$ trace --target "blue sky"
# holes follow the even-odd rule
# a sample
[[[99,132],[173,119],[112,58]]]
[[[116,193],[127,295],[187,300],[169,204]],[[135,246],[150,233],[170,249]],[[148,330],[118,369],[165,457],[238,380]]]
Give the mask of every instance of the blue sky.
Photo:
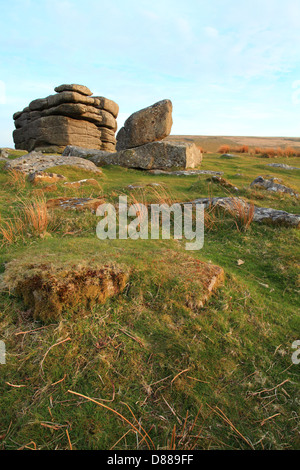
[[[300,136],[300,0],[209,0],[112,0],[0,0],[0,146],[12,146],[13,113],[24,108],[32,100],[54,93],[53,88],[61,83],[77,83],[86,85],[95,93],[115,100],[120,106],[118,126],[133,112],[164,98],[170,98],[173,103],[173,134],[291,136]]]

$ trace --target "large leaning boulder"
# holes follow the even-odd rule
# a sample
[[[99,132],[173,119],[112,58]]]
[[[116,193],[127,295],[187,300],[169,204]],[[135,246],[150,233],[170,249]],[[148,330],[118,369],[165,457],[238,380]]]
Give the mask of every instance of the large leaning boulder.
[[[202,158],[202,154],[194,143],[176,143],[164,141],[150,143],[134,148],[118,151],[120,152],[112,153],[94,150],[81,149],[77,147],[66,147],[63,155],[69,156],[73,154],[80,157],[87,158],[93,162],[98,166],[102,166],[111,164],[129,168],[134,168],[146,170],[152,170],[156,169],[165,170],[176,168],[186,169],[187,168],[195,168],[201,164]]]
[[[117,143],[116,150],[122,150],[137,147],[152,142],[159,141],[166,137],[170,134],[173,121],[172,120],[172,104],[170,100],[165,99],[134,113],[125,121],[124,125],[117,134]]]
[[[16,149],[39,150],[50,152],[62,152],[67,145],[74,145],[114,152],[116,148],[115,133],[117,129],[117,124],[116,120],[119,109],[118,105],[113,101],[101,96],[91,96],[92,92],[86,86],[73,84],[65,84],[55,88],[56,94],[40,99],[33,100],[23,111],[17,112],[13,116],[16,128],[13,134]]]

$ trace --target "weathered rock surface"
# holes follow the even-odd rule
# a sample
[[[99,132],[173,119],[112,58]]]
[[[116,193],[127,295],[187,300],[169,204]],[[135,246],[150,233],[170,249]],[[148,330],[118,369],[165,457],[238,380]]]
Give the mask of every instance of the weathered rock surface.
[[[62,156],[72,156],[84,158],[88,159],[92,159],[92,157],[96,157],[98,156],[100,157],[111,156],[110,152],[94,149],[88,149],[77,146],[68,145],[64,150],[62,154]]]
[[[57,94],[51,95],[46,98],[33,100],[23,111],[14,114],[16,131],[12,132],[16,148],[31,151],[35,149],[51,152],[62,152],[67,145],[77,145],[88,148],[102,149],[113,152],[116,144],[115,133],[117,129],[116,119],[119,108],[116,103],[103,97],[93,97],[91,92],[88,88],[81,85],[70,84],[56,87]]]
[[[88,170],[97,173],[102,173],[102,171],[92,162],[83,158],[75,157],[65,157],[53,155],[45,155],[39,152],[32,152],[24,156],[20,157],[13,160],[8,161],[5,166],[5,169],[13,169],[21,171],[27,174],[34,173],[38,171],[42,171],[53,167],[63,165],[67,165],[74,166],[78,168]]]
[[[295,191],[288,187],[282,184],[282,180],[275,178],[266,179],[262,176],[258,176],[250,185],[251,187],[258,188],[266,189],[266,190],[274,192],[279,192],[288,194],[292,196],[298,197],[298,195]]]
[[[111,153],[115,152],[115,144],[106,142],[102,142],[102,144],[101,149],[106,152]]]
[[[173,121],[172,120],[172,104],[170,100],[162,100],[148,107],[134,113],[125,121],[124,125],[117,134],[117,143],[116,150],[122,150],[137,147],[149,143],[162,140],[170,134]]]
[[[82,211],[83,210],[89,210],[93,212],[97,210],[98,206],[106,202],[103,198],[95,198],[73,197],[59,197],[57,198],[47,200],[47,208],[54,208],[69,209]]]
[[[97,148],[101,147],[100,133],[96,125],[87,121],[81,121],[63,116],[51,116],[47,117],[42,117],[27,124],[13,132],[13,134],[16,148],[23,147],[25,141],[28,150],[33,148],[37,150],[61,152],[65,148],[66,143],[88,147]]]
[[[203,174],[212,175],[222,175],[225,173],[223,172],[219,172],[208,170],[181,170],[175,171],[155,170],[149,170],[149,173],[156,175],[166,175],[187,176],[191,176]]]
[[[114,117],[108,112],[104,110],[97,110],[92,106],[86,105],[79,103],[63,103],[40,111],[34,111],[23,113],[22,116],[15,120],[15,125],[17,129],[24,127],[27,124],[37,120],[42,117],[54,115],[64,116],[76,119],[83,119],[91,122],[99,126],[107,126],[103,128],[107,128],[112,130],[113,137],[109,137],[114,140],[114,131],[116,127],[116,122]]]
[[[64,84],[57,87],[55,87],[54,91],[59,92],[57,93],[64,91],[74,91],[82,94],[87,96],[91,96],[92,94],[92,92],[86,86],[74,84]]]
[[[98,166],[112,164],[130,168],[134,168],[147,170],[154,169],[186,168],[194,168],[200,165],[202,160],[202,155],[197,146],[193,143],[175,143],[164,141],[160,142],[154,142],[130,149],[124,150],[114,153],[107,153],[96,150],[92,151],[72,147],[72,148],[67,147],[62,155],[76,153],[76,155],[83,157],[88,158]]]
[[[9,155],[8,151],[6,151],[8,150],[4,148],[0,148],[0,158],[3,159],[7,159]]]
[[[283,163],[271,163],[269,164],[268,165],[268,166],[282,168],[282,169],[291,170],[300,170],[300,168],[298,167],[293,167]]]
[[[253,221],[278,226],[280,225],[293,228],[300,228],[300,214],[294,214],[284,211],[271,208],[265,208],[254,206],[254,210]],[[236,209],[237,203],[244,205],[245,209],[249,211],[250,205],[247,201],[240,198],[232,197],[215,197],[211,198],[199,198],[189,202],[184,203],[187,204],[203,204],[205,208],[212,206],[212,207],[217,206],[222,207],[226,211],[231,211]]]
[[[117,103],[107,98],[100,96],[95,96],[94,99],[94,105],[96,108],[105,110],[112,114],[115,118],[117,118],[119,111],[119,107]]]
[[[32,183],[32,184],[36,184],[41,182],[54,183],[58,182],[62,182],[67,179],[62,175],[54,173],[48,173],[41,171],[37,171],[28,175],[28,181]]]

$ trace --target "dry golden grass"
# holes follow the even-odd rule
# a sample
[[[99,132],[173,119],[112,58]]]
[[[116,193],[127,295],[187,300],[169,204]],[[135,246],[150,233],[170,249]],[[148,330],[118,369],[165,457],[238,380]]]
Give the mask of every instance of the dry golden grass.
[[[219,147],[217,151],[219,153],[229,153],[230,151],[230,146],[228,145],[223,145]]]
[[[260,155],[266,158],[285,157],[289,158],[294,157],[299,157],[300,155],[300,154],[299,150],[295,150],[292,146],[288,146],[284,148],[279,147],[275,148],[271,147],[255,147],[254,151],[252,152],[256,155]]]
[[[220,146],[217,151],[219,153],[228,153],[232,152],[237,153],[248,153],[249,151],[249,147],[246,145],[239,146],[235,147],[230,147],[230,146],[225,144]]]
[[[24,230],[24,225],[23,221],[20,217],[16,217],[12,219],[0,220],[0,233],[2,237],[2,245],[6,245],[7,244],[9,245],[17,241],[19,237],[23,234]]]
[[[238,198],[232,198],[231,204],[228,204],[227,210],[229,214],[233,217],[236,227],[238,231],[247,231],[252,223],[254,215],[255,207],[253,203],[248,203]]]
[[[23,214],[25,222],[31,229],[35,234],[40,235],[45,233],[47,229],[49,222],[50,218],[47,207],[45,198],[40,197],[35,197],[34,199],[28,200],[23,200],[21,204],[22,204],[21,210]]]
[[[26,179],[26,175],[22,172],[14,169],[10,169],[9,171],[8,169],[8,180],[6,184],[9,186],[14,188],[20,190],[25,188]]]
[[[47,230],[52,223],[55,228],[55,219],[54,214],[47,209],[46,200],[42,197],[37,195],[33,198],[29,199],[18,199],[19,204],[16,208],[13,217],[0,220],[0,235],[2,235],[2,245],[15,243],[20,239],[30,236],[44,236],[47,232]]]

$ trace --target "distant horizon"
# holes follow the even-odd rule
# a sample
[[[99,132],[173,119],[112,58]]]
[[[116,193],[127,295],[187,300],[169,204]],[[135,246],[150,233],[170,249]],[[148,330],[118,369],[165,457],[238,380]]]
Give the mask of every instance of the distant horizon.
[[[169,136],[166,137],[166,139],[169,137],[180,137],[184,138],[195,137],[218,137],[223,138],[221,137],[228,138],[246,138],[244,139],[251,138],[272,139],[272,138],[285,139],[289,139],[291,140],[296,139],[300,142],[300,137],[295,136],[279,135],[270,135],[266,136],[262,135],[228,135],[222,134],[224,135],[214,134],[175,134],[171,132]],[[0,143],[0,148],[10,148],[14,149],[16,147],[15,146],[12,140],[11,145],[3,145],[3,143]]]
[[[254,135],[230,134],[232,135],[224,134],[173,134],[171,131],[170,136],[174,135],[175,136],[184,136],[189,137],[187,136],[196,137],[237,137],[254,138],[258,137],[263,138],[282,138],[299,139],[299,143],[300,141],[300,136],[282,135],[260,135],[258,134]]]

